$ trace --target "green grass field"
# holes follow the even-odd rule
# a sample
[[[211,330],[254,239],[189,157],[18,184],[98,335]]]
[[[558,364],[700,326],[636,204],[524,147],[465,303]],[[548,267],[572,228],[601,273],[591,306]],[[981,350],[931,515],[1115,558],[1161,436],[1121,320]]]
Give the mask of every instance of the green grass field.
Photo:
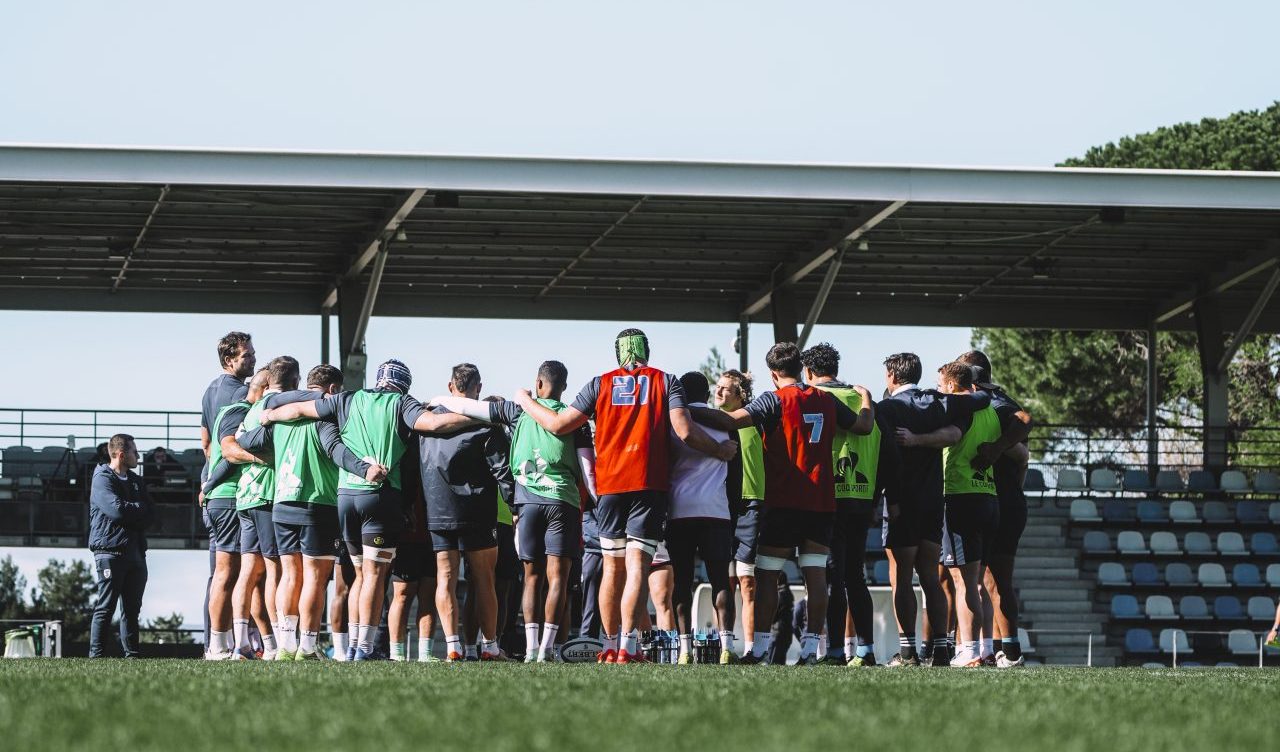
[[[206,663],[192,660],[62,660],[0,660],[0,748],[113,750],[148,749],[245,751],[427,749],[528,750],[740,750],[881,749],[897,752],[968,749],[1079,750],[1263,749],[1276,741],[1277,723],[1271,714],[1280,686],[1280,672],[1272,669],[1083,669],[973,670],[627,666]]]

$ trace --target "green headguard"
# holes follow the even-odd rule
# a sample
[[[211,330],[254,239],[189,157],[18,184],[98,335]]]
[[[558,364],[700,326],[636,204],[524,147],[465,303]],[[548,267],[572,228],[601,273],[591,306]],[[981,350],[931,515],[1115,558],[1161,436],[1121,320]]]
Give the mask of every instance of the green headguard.
[[[639,329],[627,329],[620,333],[615,341],[615,349],[618,365],[629,370],[634,368],[639,363],[647,363],[649,359],[649,345],[646,335]]]

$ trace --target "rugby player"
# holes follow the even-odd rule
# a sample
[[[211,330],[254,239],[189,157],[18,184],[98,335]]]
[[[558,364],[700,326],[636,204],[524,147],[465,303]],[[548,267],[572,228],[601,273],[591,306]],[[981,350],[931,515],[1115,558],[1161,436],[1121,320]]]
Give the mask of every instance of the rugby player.
[[[670,465],[669,431],[696,450],[727,460],[736,453],[736,442],[715,443],[692,421],[677,379],[649,365],[650,349],[647,337],[639,329],[625,329],[614,342],[618,368],[596,378],[583,388],[571,405],[558,413],[534,400],[528,390],[519,390],[515,401],[544,428],[557,435],[571,434],[596,417],[596,476],[601,547],[604,557],[600,601],[605,646],[600,661],[625,663],[645,660],[638,648],[637,623],[649,567],[665,524]]]
[[[498,559],[497,508],[500,501],[499,483],[509,480],[509,442],[501,428],[481,423],[437,405],[431,414],[467,421],[467,427],[450,433],[422,437],[419,442],[422,482],[429,529],[436,558],[436,605],[446,640],[446,661],[457,661],[469,656],[474,647],[474,637],[479,635],[479,660],[506,660],[498,645],[498,604],[494,578]],[[482,387],[481,374],[474,364],[465,363],[454,366],[448,386],[450,395],[476,401]],[[456,590],[460,565],[464,556],[467,564],[467,605],[474,617],[465,620],[466,646],[464,650]],[[507,497],[515,495],[508,489]]]
[[[721,645],[732,650],[732,636],[728,602],[733,597],[729,587],[729,566],[732,554],[732,533],[727,485],[728,465],[724,461],[693,450],[673,436],[670,502],[665,538],[673,569],[672,598],[679,634],[679,664],[691,663],[693,620],[692,616],[693,584],[696,556],[703,560],[712,590]],[[711,396],[708,381],[702,373],[695,371],[680,376],[680,383],[689,406],[707,408]],[[728,440],[730,434],[707,427],[705,431],[716,442]]]
[[[279,660],[317,660],[323,656],[316,647],[323,616],[325,590],[337,559],[341,541],[336,504],[339,467],[372,482],[385,478],[387,468],[358,459],[342,442],[337,428],[333,423],[308,421],[260,426],[238,437],[239,446],[252,453],[269,452],[273,458],[275,474],[275,497],[271,512],[282,571],[275,601],[279,612]],[[284,391],[266,396],[261,404],[265,410],[300,401],[311,401],[342,392],[342,371],[330,365],[317,365],[307,374],[307,390],[295,390],[298,375],[296,361],[289,357],[280,364],[289,371],[272,377]]]
[[[862,437],[837,428],[833,441],[833,468],[836,509],[831,546],[830,591],[827,614],[827,652],[824,663],[857,666],[875,666],[872,596],[865,580],[865,556],[867,533],[876,514],[874,498],[886,485],[898,486],[900,463],[897,446],[877,420],[869,434]],[[829,393],[852,410],[859,411],[863,405],[862,398],[854,388],[838,379],[840,353],[828,343],[820,343],[801,353],[805,382]],[[856,637],[846,632],[846,620],[852,620]],[[896,514],[896,506],[889,513]]]
[[[874,412],[869,393],[862,387],[854,386],[862,402],[858,414],[826,392],[801,383],[802,368],[801,353],[795,343],[783,342],[773,345],[765,356],[776,391],[763,393],[744,407],[727,414],[738,428],[757,425],[764,433],[765,495],[759,522],[759,542],[755,568],[758,582],[755,624],[771,623],[775,611],[778,575],[787,559],[798,551],[797,561],[806,583],[807,629],[801,640],[801,664],[816,664],[819,639],[826,620],[827,593],[826,570],[835,511],[832,451],[836,427],[863,436],[874,428]],[[745,663],[763,663],[769,651],[770,633],[757,631],[753,638],[752,652],[743,657]]]
[[[582,564],[580,579],[582,603],[579,636],[601,637],[601,622],[599,614],[599,592],[603,571],[603,559],[600,542],[598,521],[596,516],[595,495],[593,490],[589,504],[582,514],[583,547]]]
[[[1003,668],[1020,667],[1023,663],[1017,629],[1019,609],[1013,576],[1018,543],[1027,522],[1028,511],[1023,485],[1029,456],[1026,441],[1032,426],[1032,417],[999,386],[993,383],[991,364],[984,352],[974,350],[962,354],[957,361],[973,368],[975,389],[989,395],[1002,429],[1001,441],[979,449],[979,458],[992,461],[999,509],[999,523],[994,539],[985,551],[984,592],[989,593],[995,628],[982,639],[985,654],[989,637],[995,637],[994,654],[996,665]]]
[[[917,604],[911,577],[914,569],[924,595],[926,660],[939,667],[948,665],[949,657],[946,643],[947,603],[939,578],[944,509],[943,504],[942,448],[958,442],[962,432],[952,423],[989,402],[985,395],[953,398],[950,402],[936,391],[921,389],[918,384],[923,372],[919,358],[913,353],[892,354],[884,361],[887,397],[877,405],[877,413],[886,427],[892,427],[895,441],[901,449],[901,487],[887,490],[883,538],[889,562],[895,613],[899,628],[899,652],[889,661],[888,666],[917,666],[922,663],[916,647]],[[888,506],[898,506],[898,516],[888,515]]]
[[[440,662],[433,654],[435,621],[436,559],[427,525],[418,444],[411,444],[402,460],[401,483],[408,521],[407,527],[400,540],[390,571],[391,593],[387,619],[390,644],[390,657],[392,661],[409,661],[407,633],[409,608],[417,600],[418,662]]]
[[[752,425],[737,429],[737,439],[740,445],[740,471],[730,477],[730,496],[734,542],[734,551],[730,577],[737,584],[742,600],[742,618],[745,652],[751,653],[755,628],[754,606],[756,589],[755,566],[759,513],[765,490],[764,479],[763,441],[759,428]],[[717,408],[731,413],[741,408],[753,399],[751,375],[732,369],[723,372],[717,381],[715,393]],[[729,610],[730,621],[725,626],[729,633],[727,642],[722,638],[721,664],[736,662],[738,656],[733,646],[732,609]],[[731,609],[734,601],[731,596],[727,601]],[[730,473],[736,471],[731,464]]]
[[[589,427],[584,425],[568,437],[550,433],[513,401],[486,402],[451,395],[434,398],[431,403],[473,418],[502,425],[513,430],[510,465],[515,481],[515,500],[517,515],[518,552],[524,568],[522,603],[526,642],[525,663],[550,661],[562,626],[559,617],[568,596],[568,575],[575,559],[581,556],[583,538],[579,486],[582,482],[594,497],[594,450]],[[558,413],[568,407],[560,400],[567,386],[568,371],[562,363],[552,360],[541,364],[535,377],[536,402]],[[546,588],[545,602],[538,603],[544,583]]]
[[[206,588],[205,616],[206,626],[205,643],[207,656],[212,659],[230,658],[234,646],[233,639],[231,597],[239,569],[239,538],[238,523],[234,507],[235,482],[220,485],[215,495],[200,494],[204,523],[209,533],[210,573]],[[222,337],[217,344],[217,353],[222,371],[207,387],[202,398],[201,421],[201,443],[206,459],[204,477],[222,456],[217,440],[220,420],[229,406],[243,401],[248,394],[245,379],[252,375],[257,361],[250,334],[234,331]]]
[[[358,457],[388,469],[385,480],[375,482],[343,470],[338,481],[338,510],[341,533],[357,573],[351,596],[358,607],[350,609],[350,621],[355,628],[356,640],[347,653],[352,660],[373,660],[371,632],[380,621],[387,577],[404,521],[400,487],[400,460],[414,433],[453,429],[471,422],[462,416],[431,414],[408,393],[412,380],[410,369],[398,360],[388,360],[378,367],[374,389],[347,391],[310,402],[298,402],[263,411],[259,419],[262,425],[306,419],[329,421],[337,426],[344,444]]]

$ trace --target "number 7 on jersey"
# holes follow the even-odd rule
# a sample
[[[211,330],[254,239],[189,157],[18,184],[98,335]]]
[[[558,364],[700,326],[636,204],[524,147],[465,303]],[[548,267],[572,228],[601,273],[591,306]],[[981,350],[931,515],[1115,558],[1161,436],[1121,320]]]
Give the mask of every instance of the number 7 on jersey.
[[[806,413],[802,415],[804,422],[810,426],[809,444],[815,444],[820,443],[824,424],[824,415],[821,413]]]

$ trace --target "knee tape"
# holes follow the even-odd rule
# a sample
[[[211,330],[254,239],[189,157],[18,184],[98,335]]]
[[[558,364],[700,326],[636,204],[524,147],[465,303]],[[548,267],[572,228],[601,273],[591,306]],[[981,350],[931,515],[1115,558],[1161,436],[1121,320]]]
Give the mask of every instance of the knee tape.
[[[808,553],[803,553],[798,556],[798,566],[801,568],[826,567],[828,558],[828,554]]]
[[[600,542],[601,554],[608,557],[621,558],[625,557],[627,542],[626,538],[607,538],[601,537]]]
[[[739,561],[735,561],[735,572],[737,577],[754,577],[755,575],[756,566],[757,565]]]
[[[758,554],[755,567],[760,570],[772,572],[781,571],[788,560],[784,558]]]
[[[656,554],[659,542],[655,540],[641,538],[628,536],[626,543],[626,548],[630,550],[638,550],[652,557]]]
[[[367,558],[379,563],[389,563],[394,560],[396,551],[395,547],[389,548],[382,548],[368,545],[364,545],[362,550],[363,554],[362,559]]]

